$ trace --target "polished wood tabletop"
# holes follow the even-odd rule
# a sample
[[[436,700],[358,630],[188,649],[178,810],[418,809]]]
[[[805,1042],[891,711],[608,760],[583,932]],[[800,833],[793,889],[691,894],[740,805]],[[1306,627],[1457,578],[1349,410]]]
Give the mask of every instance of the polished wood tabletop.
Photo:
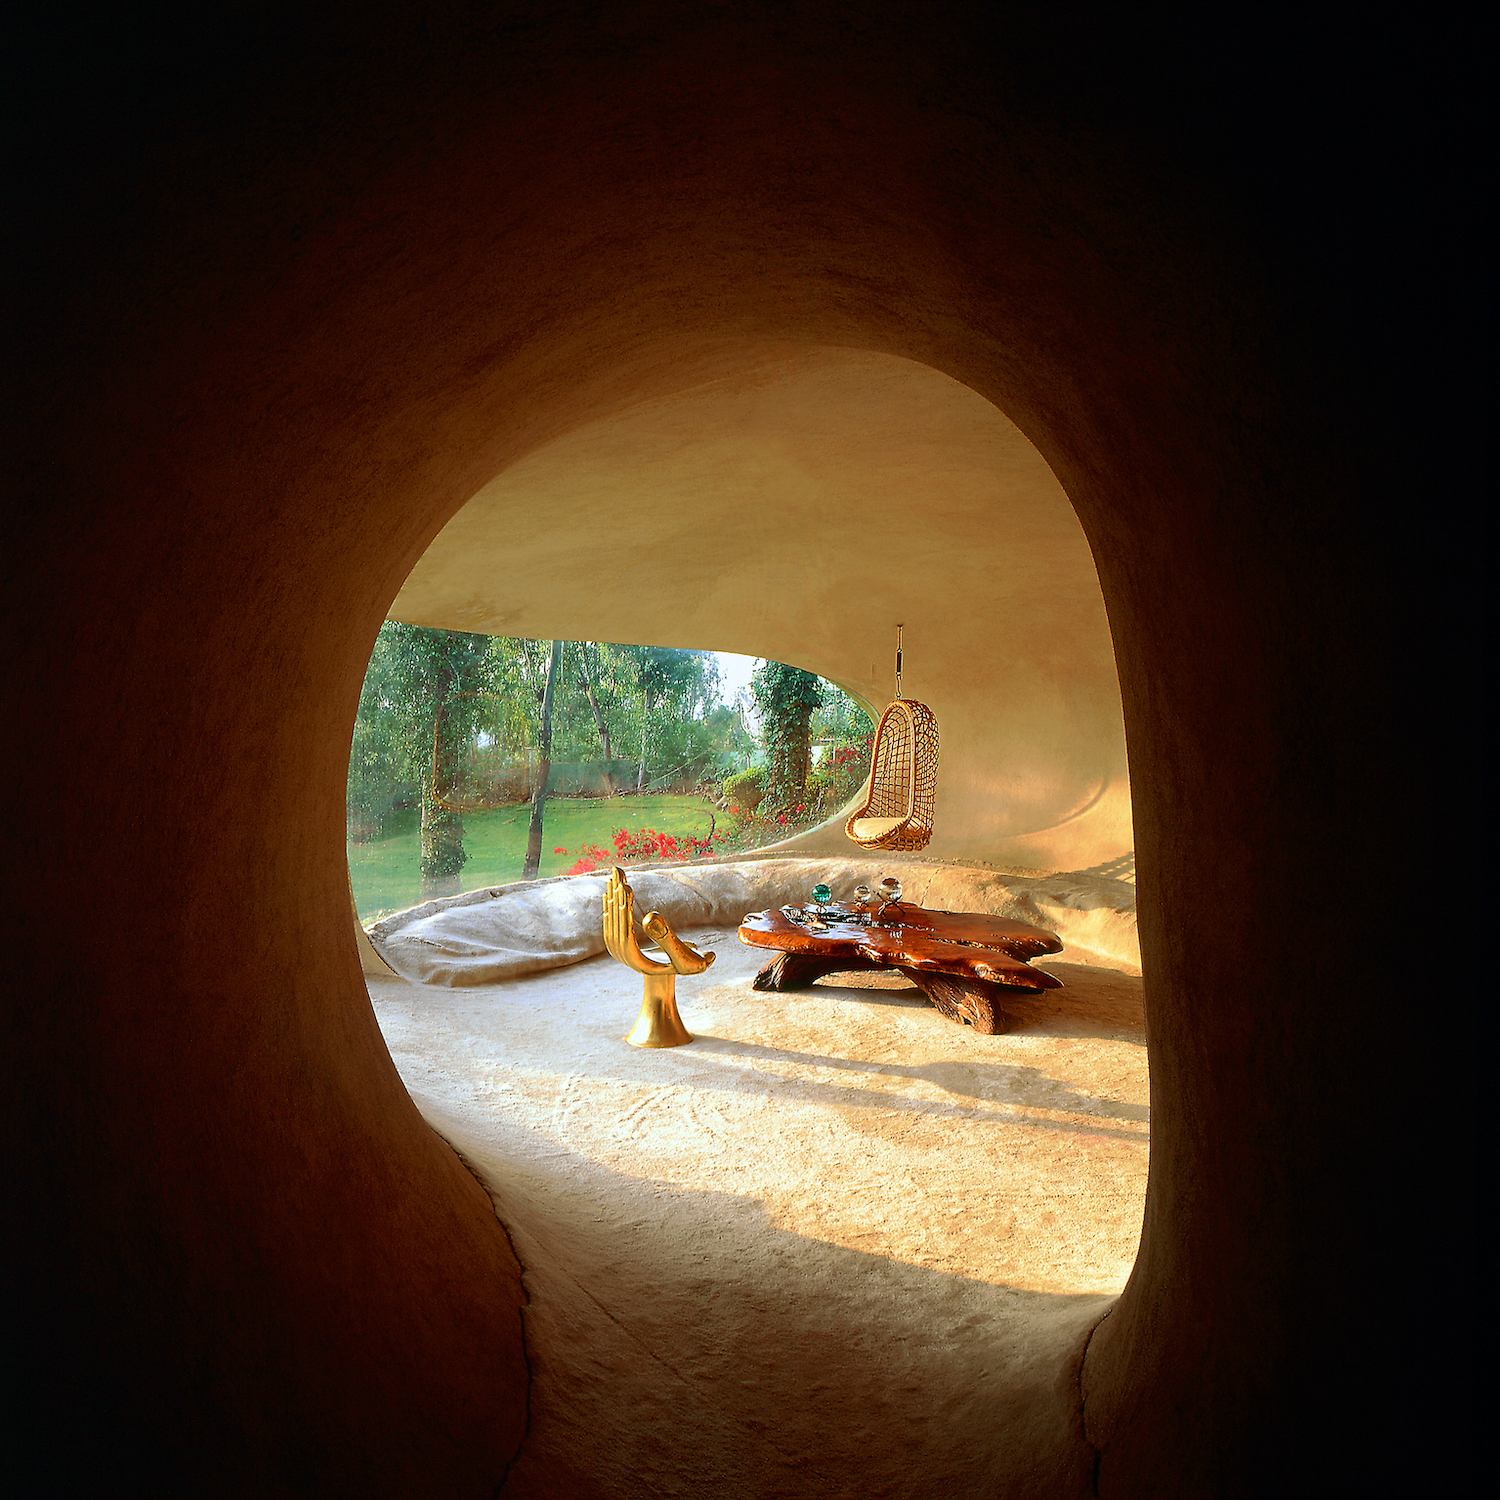
[[[781,908],[747,914],[738,931],[744,944],[776,950],[778,955],[755,976],[754,988],[776,992],[802,988],[831,973],[878,969],[897,969],[918,985],[942,1013],[990,1035],[1009,1028],[999,1003],[1007,987],[1031,992],[1061,987],[1059,979],[1027,962],[1034,957],[1063,951],[1058,936],[1038,927],[982,913],[956,913],[927,909],[909,902],[876,901],[865,903]]]

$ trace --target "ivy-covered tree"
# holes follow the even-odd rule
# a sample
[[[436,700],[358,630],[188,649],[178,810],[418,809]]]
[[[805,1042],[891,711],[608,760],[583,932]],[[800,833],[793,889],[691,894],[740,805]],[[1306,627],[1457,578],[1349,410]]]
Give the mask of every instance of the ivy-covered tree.
[[[825,701],[822,681],[813,674],[779,662],[765,661],[752,673],[750,690],[760,716],[768,763],[763,809],[774,816],[806,802],[806,785],[811,762],[810,729],[812,714]]]
[[[380,785],[414,787],[420,799],[420,871],[423,896],[456,892],[464,859],[461,793],[465,751],[472,736],[477,697],[488,684],[490,637],[389,622],[382,628],[363,689],[351,765],[351,785],[367,803],[378,801]]]

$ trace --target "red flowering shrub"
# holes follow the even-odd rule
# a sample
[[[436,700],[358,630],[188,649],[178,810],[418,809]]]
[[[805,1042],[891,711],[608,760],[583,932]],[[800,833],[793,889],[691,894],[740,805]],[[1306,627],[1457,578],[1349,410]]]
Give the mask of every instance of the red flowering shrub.
[[[577,851],[580,857],[564,874],[584,873],[601,868],[612,863],[611,856],[601,846],[593,845],[584,847]]]
[[[633,832],[623,828],[616,830],[612,839],[613,853],[598,846],[587,846],[577,851],[579,859],[565,874],[584,873],[608,866],[652,862],[684,861],[707,857],[715,853],[714,842],[726,836],[718,831],[709,838],[661,833],[651,829],[640,829]]]
[[[721,854],[752,851],[783,840],[820,820],[820,810],[810,802],[799,804],[773,816],[760,811],[731,813],[728,819],[715,834],[716,850]]]
[[[783,840],[821,817],[819,809],[808,801],[773,816],[756,810],[731,812],[708,838],[667,834],[650,828],[614,830],[610,849],[591,844],[572,852],[558,848],[557,853],[575,852],[577,859],[565,874],[586,873],[617,865],[688,861],[759,848]]]

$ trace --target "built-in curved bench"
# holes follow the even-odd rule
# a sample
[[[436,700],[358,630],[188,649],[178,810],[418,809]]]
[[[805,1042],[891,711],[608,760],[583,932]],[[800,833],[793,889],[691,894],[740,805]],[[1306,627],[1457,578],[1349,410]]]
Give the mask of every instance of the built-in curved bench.
[[[1047,928],[1062,939],[1067,960],[1141,972],[1133,886],[1121,881],[1079,872],[1035,876],[915,862],[783,858],[632,868],[629,875],[639,913],[657,910],[676,928],[738,925],[746,912],[806,899],[813,885],[823,882],[838,896],[898,869],[908,900],[935,909],[989,913]],[[466,986],[491,984],[576,963],[605,952],[600,918],[605,871],[486,888],[421,904],[371,925],[367,934],[375,952],[395,973],[415,983]]]

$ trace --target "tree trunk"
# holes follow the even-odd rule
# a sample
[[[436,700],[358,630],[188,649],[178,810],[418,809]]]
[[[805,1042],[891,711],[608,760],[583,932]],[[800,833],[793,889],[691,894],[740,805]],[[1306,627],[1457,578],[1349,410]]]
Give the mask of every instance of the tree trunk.
[[[420,840],[420,895],[425,899],[458,893],[461,883],[461,868],[466,858],[462,847],[463,827],[461,814],[438,799],[440,786],[451,796],[457,793],[462,746],[455,718],[447,713],[448,683],[439,686],[433,734],[432,767],[422,782]]]
[[[796,704],[785,711],[775,724],[766,800],[772,813],[786,811],[805,802],[807,778],[810,770],[811,754],[810,736],[811,706]]]
[[[768,661],[752,675],[752,693],[765,723],[769,763],[762,809],[773,815],[789,812],[805,802],[810,759],[810,726],[812,714],[823,699],[817,678],[801,669]]]
[[[638,796],[644,793],[644,775],[646,762],[650,716],[652,706],[649,686],[644,690],[639,762],[636,789]]]
[[[579,652],[579,685],[591,709],[602,744],[604,758],[607,762],[613,759],[609,730],[596,696],[588,671],[587,654],[587,643],[580,643]]]
[[[538,782],[533,794],[527,852],[522,874],[522,880],[535,879],[538,874],[542,847],[543,817],[550,766],[551,722],[554,692],[561,656],[562,640],[553,640],[541,710],[540,759]]]

